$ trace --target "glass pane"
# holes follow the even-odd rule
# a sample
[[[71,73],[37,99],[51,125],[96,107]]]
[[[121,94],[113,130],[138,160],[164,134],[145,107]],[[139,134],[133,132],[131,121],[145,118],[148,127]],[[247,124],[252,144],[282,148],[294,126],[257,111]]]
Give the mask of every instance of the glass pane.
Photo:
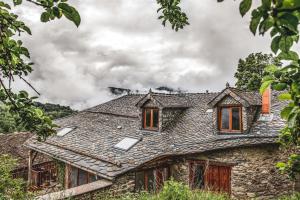
[[[148,178],[148,191],[150,192],[155,190],[155,183],[154,172],[155,171],[151,170],[147,172]]]
[[[158,128],[158,110],[153,110],[153,127]]]
[[[221,113],[222,117],[221,115],[222,123],[221,121],[222,125],[221,123],[221,129],[229,129],[229,108],[222,108]]]
[[[195,168],[195,172],[194,181],[193,186],[194,184],[194,188],[199,189],[204,188],[204,167],[201,165],[196,165]]]
[[[136,175],[135,190],[137,191],[141,191],[145,189],[144,186],[144,172],[137,172]]]
[[[238,108],[232,108],[232,130],[240,130],[240,109]]]
[[[89,174],[89,182],[93,182],[97,181],[97,175],[91,174]]]
[[[146,126],[144,127],[150,127],[151,125],[151,110],[148,109],[144,111],[147,113],[145,114],[146,120],[145,118],[146,122]]]
[[[84,171],[80,169],[78,169],[78,186],[85,184],[87,184],[87,172]]]
[[[70,184],[71,189],[73,187],[79,186],[77,184],[78,169],[74,167],[71,167],[71,186]]]

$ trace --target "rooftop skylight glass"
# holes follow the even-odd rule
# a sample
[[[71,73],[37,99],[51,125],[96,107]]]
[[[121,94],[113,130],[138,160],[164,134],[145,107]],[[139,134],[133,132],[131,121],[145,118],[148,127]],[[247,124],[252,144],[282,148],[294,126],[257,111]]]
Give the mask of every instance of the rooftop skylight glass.
[[[126,137],[113,147],[115,148],[127,151],[128,150],[133,147],[133,146],[139,142],[139,140],[138,139],[130,138]]]
[[[67,127],[62,129],[57,132],[57,136],[61,137],[67,134],[73,130],[74,130],[74,127],[70,128],[72,127]]]

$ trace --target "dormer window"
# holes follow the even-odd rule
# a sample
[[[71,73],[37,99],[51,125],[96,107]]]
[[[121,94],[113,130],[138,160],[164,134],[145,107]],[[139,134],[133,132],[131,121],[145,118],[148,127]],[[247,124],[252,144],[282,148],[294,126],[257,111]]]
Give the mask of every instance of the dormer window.
[[[241,107],[239,106],[223,106],[219,108],[219,130],[223,132],[241,132],[242,125],[241,112]]]
[[[146,129],[153,130],[157,130],[159,127],[159,109],[155,108],[146,108],[144,109],[143,118],[143,128]]]

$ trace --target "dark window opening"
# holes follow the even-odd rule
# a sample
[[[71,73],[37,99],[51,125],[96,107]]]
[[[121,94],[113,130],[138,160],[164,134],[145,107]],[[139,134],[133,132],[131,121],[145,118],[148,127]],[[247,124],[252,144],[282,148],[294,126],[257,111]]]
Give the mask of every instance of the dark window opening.
[[[93,174],[75,167],[72,166],[71,168],[70,177],[70,182],[69,184],[70,188],[76,187],[81,185],[89,183],[94,182],[100,179],[97,175]]]
[[[135,189],[137,191],[144,191],[153,192],[158,191],[162,188],[164,181],[168,180],[169,176],[169,168],[156,168],[158,169],[154,169],[136,172]]]
[[[220,107],[219,110],[219,129],[220,131],[231,132],[240,132],[242,129],[242,122],[241,111],[241,107],[237,107],[231,106],[232,107],[227,106],[229,107]]]
[[[147,108],[145,109],[144,110],[143,123],[143,127],[144,129],[157,130],[159,126],[159,110],[155,108]]]

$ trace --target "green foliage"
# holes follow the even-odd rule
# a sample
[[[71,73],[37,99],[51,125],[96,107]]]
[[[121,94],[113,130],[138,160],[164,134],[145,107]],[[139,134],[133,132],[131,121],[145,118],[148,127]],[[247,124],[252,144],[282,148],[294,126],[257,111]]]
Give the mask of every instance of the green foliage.
[[[140,194],[134,193],[128,193],[116,196],[114,196],[108,192],[108,194],[100,195],[102,196],[97,196],[97,199],[106,200],[229,200],[229,197],[227,195],[219,193],[215,193],[207,191],[201,190],[190,190],[190,188],[186,185],[180,182],[177,182],[173,180],[170,180],[165,182],[162,191],[156,194],[151,194],[144,192],[138,193]]]
[[[272,56],[271,54],[253,53],[249,55],[248,56],[248,57],[244,59],[240,59],[238,64],[237,71],[235,74],[235,78],[237,78],[236,86],[240,89],[252,91],[256,91],[259,90],[260,86],[261,86],[263,77],[268,75],[270,73],[264,70],[264,69],[271,64],[279,66],[281,65],[280,61]]]
[[[22,121],[18,113],[13,113],[9,111],[9,107],[3,105],[1,106],[0,107],[0,133],[8,133],[24,131],[30,131],[24,127],[20,121]],[[35,112],[38,112],[39,115],[41,115],[43,111],[46,115],[50,117],[51,120],[56,119],[64,117],[72,114],[76,112],[77,111],[72,110],[70,107],[57,105],[48,103],[45,104],[37,102],[34,102],[34,106],[39,109]]]
[[[165,27],[167,21],[168,22],[171,24],[173,30],[177,31],[184,28],[184,26],[189,25],[188,18],[186,14],[182,11],[179,5],[180,4],[180,0],[157,0],[157,4],[158,3],[160,7],[157,11],[162,13],[162,15],[161,15],[157,18],[162,20],[163,27],[164,25]]]
[[[166,200],[187,200],[191,198],[192,194],[192,193],[187,185],[185,185],[182,183],[171,180],[172,181],[169,181],[165,182],[163,189],[159,194],[159,199]]]
[[[284,196],[278,199],[279,200],[300,200],[300,193],[296,193],[296,194],[288,196]]]
[[[39,94],[32,86],[31,84],[26,81],[25,77],[33,71],[33,64],[30,60],[30,54],[27,48],[23,46],[22,41],[17,39],[21,34],[26,33],[31,35],[31,31],[23,22],[19,20],[17,15],[11,12],[11,6],[6,1],[0,0],[0,100],[6,107],[12,116],[17,116],[17,125],[23,127],[27,130],[37,134],[37,135],[40,140],[44,139],[55,132],[54,128],[56,127],[49,116],[45,115],[43,111],[35,106],[33,101],[36,97],[30,97],[26,91],[21,91],[17,93],[13,93],[11,89],[12,82],[17,78],[21,79]],[[63,16],[72,21],[77,26],[79,26],[81,20],[79,15],[75,8],[69,5],[66,0],[25,0],[40,7],[44,10],[43,11],[40,18],[43,23]],[[18,6],[22,4],[23,0],[13,0],[12,2],[14,6]]]
[[[26,184],[20,179],[13,179],[11,175],[11,171],[13,170],[16,165],[16,160],[7,155],[0,155],[0,200],[23,200],[30,199],[30,195],[26,191]]]
[[[58,176],[58,181],[64,189],[65,183],[65,167],[66,167],[65,163],[57,160],[55,160],[58,172],[57,178]]]

